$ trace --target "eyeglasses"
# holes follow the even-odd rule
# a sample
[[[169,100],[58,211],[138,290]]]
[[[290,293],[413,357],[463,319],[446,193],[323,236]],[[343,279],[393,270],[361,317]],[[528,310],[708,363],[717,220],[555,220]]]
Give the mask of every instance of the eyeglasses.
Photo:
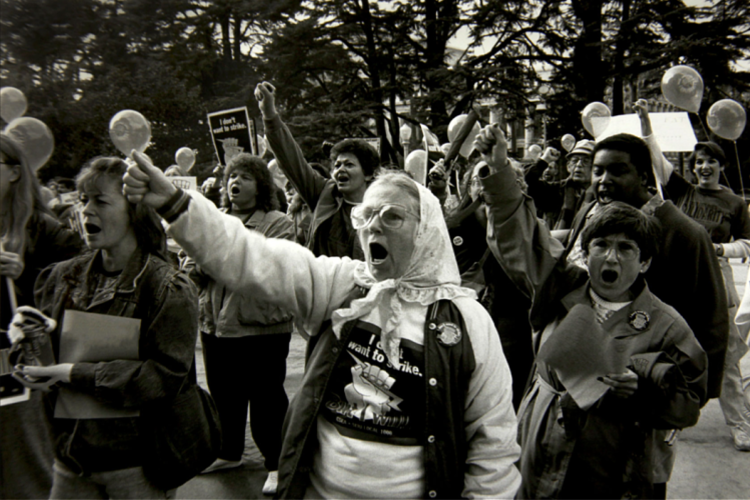
[[[589,244],[589,255],[596,257],[605,257],[609,254],[610,250],[614,250],[619,259],[623,261],[627,261],[632,260],[638,257],[640,253],[640,249],[636,243],[631,241],[621,241],[611,242],[601,238],[593,238]]]
[[[411,212],[402,206],[396,205],[385,205],[377,209],[370,207],[362,207],[361,205],[353,208],[351,212],[351,218],[353,229],[362,229],[368,227],[374,219],[375,215],[379,215],[382,225],[391,229],[399,229],[403,224],[408,214],[418,218],[418,215]]]
[[[588,156],[579,155],[575,155],[567,159],[567,165],[574,165],[578,164],[585,165],[592,165],[592,159]]]

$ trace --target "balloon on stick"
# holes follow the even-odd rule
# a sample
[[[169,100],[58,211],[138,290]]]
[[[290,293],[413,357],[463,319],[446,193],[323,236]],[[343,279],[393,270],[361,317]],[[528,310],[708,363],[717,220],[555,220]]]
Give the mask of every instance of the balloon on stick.
[[[474,140],[480,131],[480,124],[475,122],[467,137],[461,145],[459,152],[462,156],[467,157],[470,155],[473,149],[473,144]],[[462,114],[453,118],[449,124],[447,133],[449,141],[453,143],[458,136],[462,125],[469,115],[465,114]]]
[[[29,117],[20,117],[11,121],[4,130],[4,133],[8,135],[17,142],[24,152],[30,167],[35,171],[42,167],[50,158],[54,149],[54,138],[49,128],[41,121],[35,118]]]
[[[595,138],[597,137],[607,129],[611,116],[611,111],[604,103],[598,102],[590,102],[584,109],[582,113],[582,123],[585,129]]]
[[[111,139],[118,150],[126,156],[129,156],[133,150],[143,153],[148,146],[151,139],[151,127],[149,123],[141,113],[133,110],[122,110],[114,115],[110,121],[109,126],[109,131]]]
[[[24,115],[27,109],[27,100],[23,92],[16,88],[12,87],[2,87],[0,90],[0,116],[6,123],[10,123],[11,121]]]
[[[664,74],[661,81],[661,86],[662,94],[668,102],[682,109],[695,113],[699,111],[702,99],[704,88],[704,83],[700,74],[690,66],[678,65],[667,70]]]
[[[426,169],[427,159],[427,152],[423,150],[419,149],[410,152],[405,159],[405,171],[411,174],[413,179],[424,185],[426,182],[426,177],[427,173]]]
[[[742,105],[731,99],[724,99],[714,103],[709,109],[707,116],[707,123],[709,127],[716,135],[725,139],[734,141],[739,138],[744,130],[746,123],[746,113]]]
[[[532,144],[528,149],[529,156],[532,160],[536,162],[540,157],[542,153],[542,149],[539,145],[535,144]]]
[[[440,148],[444,156],[447,156],[449,151],[450,151],[451,145],[451,143],[449,142],[441,145],[440,144]]]
[[[183,147],[178,149],[175,155],[175,161],[182,170],[186,172],[194,165],[195,161],[195,156],[194,152],[191,148]]]
[[[573,148],[575,144],[575,137],[571,134],[566,134],[562,136],[561,140],[561,144],[565,151],[570,152]]]

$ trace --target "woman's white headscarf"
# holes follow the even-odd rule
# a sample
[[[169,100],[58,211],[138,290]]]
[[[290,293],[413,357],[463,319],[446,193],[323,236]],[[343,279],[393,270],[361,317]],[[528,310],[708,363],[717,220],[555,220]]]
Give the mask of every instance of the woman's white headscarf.
[[[390,315],[381,332],[381,340],[390,363],[396,368],[400,367],[399,358],[400,334],[398,330],[402,312],[402,302],[412,302],[427,306],[439,300],[466,297],[476,298],[476,293],[472,290],[460,286],[460,275],[439,201],[427,188],[407,178],[411,182],[418,188],[420,201],[420,220],[416,235],[414,249],[408,269],[401,278],[377,281],[370,272],[366,262],[362,262],[355,270],[354,279],[356,284],[370,290],[365,297],[352,301],[349,307],[335,311],[332,316],[333,329],[337,337],[346,322],[365,316],[386,300],[390,301]]]

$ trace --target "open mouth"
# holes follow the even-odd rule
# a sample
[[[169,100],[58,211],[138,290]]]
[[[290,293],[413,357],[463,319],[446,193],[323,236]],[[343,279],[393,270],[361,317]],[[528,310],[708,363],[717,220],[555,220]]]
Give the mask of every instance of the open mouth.
[[[616,282],[619,275],[620,274],[616,271],[612,270],[606,270],[602,271],[602,281],[606,283],[611,283],[609,284]]]
[[[230,190],[230,194],[236,196],[240,194],[240,190],[239,186],[233,185]]]
[[[336,174],[335,181],[338,183],[345,183],[349,181],[349,179],[348,175],[344,174],[338,174],[337,176]]]
[[[84,228],[87,234],[96,234],[100,232],[101,232],[101,227],[95,224],[91,223],[84,223]]]
[[[613,200],[611,193],[607,190],[601,190],[597,191],[597,197],[599,202],[603,204],[606,204],[612,202]]]
[[[372,243],[369,245],[371,260],[372,264],[378,264],[383,262],[387,258],[388,254],[387,249],[378,243]]]

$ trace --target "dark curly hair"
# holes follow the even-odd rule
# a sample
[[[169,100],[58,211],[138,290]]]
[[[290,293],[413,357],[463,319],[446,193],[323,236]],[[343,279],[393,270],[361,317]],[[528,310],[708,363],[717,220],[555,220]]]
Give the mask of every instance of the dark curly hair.
[[[256,207],[266,212],[273,210],[278,210],[279,204],[275,191],[276,187],[274,183],[266,162],[262,158],[246,153],[240,153],[231,160],[227,166],[224,173],[223,184],[226,189],[230,174],[237,169],[250,175],[255,179],[257,192],[256,197]]]
[[[336,158],[340,155],[346,153],[351,153],[357,158],[363,170],[365,176],[373,176],[381,161],[375,148],[365,141],[361,139],[344,139],[333,146],[330,153],[331,160],[335,162]]]
[[[129,220],[133,227],[139,248],[145,253],[153,254],[166,260],[166,236],[159,217],[154,209],[142,203],[135,204],[128,202],[128,209]],[[77,191],[84,192],[96,188],[97,182],[104,177],[118,180],[122,186],[122,179],[127,169],[127,165],[123,159],[116,157],[96,157],[88,162],[75,179]]]

